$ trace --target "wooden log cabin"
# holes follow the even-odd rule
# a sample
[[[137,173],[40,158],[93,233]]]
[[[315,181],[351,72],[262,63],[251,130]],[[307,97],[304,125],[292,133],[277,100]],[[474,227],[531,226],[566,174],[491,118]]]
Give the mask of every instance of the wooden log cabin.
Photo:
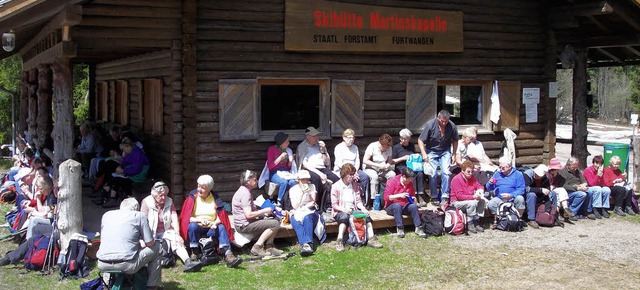
[[[42,144],[47,131],[53,126],[56,159],[58,163],[70,157],[72,124],[70,101],[72,64],[88,64],[90,69],[90,116],[100,122],[129,126],[141,138],[152,165],[149,175],[169,182],[175,203],[180,206],[199,174],[211,174],[215,180],[215,189],[228,202],[237,188],[240,171],[248,169],[260,172],[266,159],[266,151],[277,131],[290,133],[293,149],[302,140],[306,126],[317,126],[331,153],[345,127],[354,128],[361,152],[382,133],[389,133],[397,143],[398,132],[406,127],[418,135],[426,120],[434,117],[440,109],[449,109],[459,130],[472,125],[479,128],[479,138],[491,159],[499,156],[504,130],[508,128],[516,132],[517,162],[522,165],[536,165],[554,156],[555,132],[555,100],[549,96],[550,82],[555,81],[557,58],[565,43],[555,37],[554,29],[572,27],[568,24],[550,25],[550,8],[569,13],[574,7],[573,1],[495,1],[471,0],[441,1],[356,0],[352,1],[270,0],[197,1],[193,0],[5,0],[0,10],[0,29],[14,31],[16,50],[10,53],[2,51],[0,58],[18,53],[23,61],[18,131],[28,130]],[[496,80],[499,88],[500,122],[494,125],[490,120],[492,87]],[[595,1],[585,1],[593,6],[580,5],[580,13],[597,19]],[[54,101],[55,117],[44,105]],[[523,103],[523,91],[535,100]]]

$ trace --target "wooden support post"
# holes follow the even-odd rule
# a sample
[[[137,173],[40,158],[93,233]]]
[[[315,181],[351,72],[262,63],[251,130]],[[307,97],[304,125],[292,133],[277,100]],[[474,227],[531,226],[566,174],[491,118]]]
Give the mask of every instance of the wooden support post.
[[[575,61],[573,71],[573,99],[572,122],[572,144],[571,155],[577,157],[580,163],[580,168],[583,169],[587,166],[586,161],[589,154],[587,150],[587,138],[588,134],[587,127],[587,101],[586,97],[587,91],[587,62],[585,49],[581,48],[576,50]]]
[[[37,111],[37,85],[38,87],[37,78],[37,68],[32,68],[29,72],[29,78],[28,101],[27,128],[29,135],[29,139],[33,140],[32,138],[36,137],[36,131],[37,125],[36,121]]]
[[[69,60],[65,58],[57,58],[52,66],[53,74],[53,100],[55,111],[55,120],[52,135],[55,144],[56,144],[53,161],[54,167],[54,179],[58,178],[58,167],[63,160],[71,159],[73,156],[73,139],[74,141],[73,130],[74,120],[71,73]]]
[[[82,194],[82,169],[80,163],[72,159],[68,159],[59,165],[59,178],[58,183],[59,187],[58,196],[58,228],[60,232],[60,242],[61,248],[64,252],[68,248],[69,240],[74,233],[82,233],[83,225]]]
[[[29,103],[28,99],[29,93],[29,74],[27,71],[23,71],[21,75],[21,88],[19,106],[19,110],[18,119],[16,123],[16,131],[18,135],[22,136],[27,129],[27,125],[28,107]]]
[[[53,128],[52,111],[52,89],[51,85],[52,81],[52,74],[49,66],[45,64],[38,65],[38,79],[37,100],[36,135],[37,137],[33,139],[38,149],[43,149],[45,146],[46,140],[51,134]]]
[[[633,130],[635,130],[633,141],[633,164],[632,162],[633,170],[633,184],[634,194],[638,194],[640,187],[640,136],[638,130],[640,126],[636,126]]]

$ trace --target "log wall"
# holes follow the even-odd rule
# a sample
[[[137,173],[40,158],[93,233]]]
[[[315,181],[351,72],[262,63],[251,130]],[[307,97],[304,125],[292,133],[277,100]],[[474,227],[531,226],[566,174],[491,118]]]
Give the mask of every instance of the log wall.
[[[355,140],[362,154],[367,145],[383,133],[391,133],[396,143],[399,130],[404,128],[406,84],[407,80],[503,80],[520,81],[523,87],[539,87],[541,91],[538,122],[531,124],[525,123],[523,104],[520,113],[520,128],[516,142],[518,163],[528,165],[540,163],[554,151],[550,143],[548,119],[555,117],[547,96],[547,84],[553,77],[545,52],[548,48],[548,39],[544,16],[537,1],[520,0],[499,2],[475,0],[439,1],[401,1],[389,0],[371,1],[365,0],[344,2],[408,8],[463,11],[464,15],[464,51],[460,53],[386,54],[362,53],[304,53],[284,51],[284,0],[253,1],[247,0],[227,1],[198,1],[198,77],[196,101],[197,115],[197,173],[212,174],[216,182],[214,190],[218,191],[224,200],[229,201],[237,188],[240,172],[246,168],[260,172],[264,164],[269,143],[258,143],[254,141],[232,142],[219,142],[218,79],[254,79],[260,77],[296,77],[365,80],[364,137]],[[491,158],[497,158],[503,137],[502,131],[479,136]],[[330,151],[342,139],[334,138],[326,141]],[[292,142],[293,150],[299,142]]]

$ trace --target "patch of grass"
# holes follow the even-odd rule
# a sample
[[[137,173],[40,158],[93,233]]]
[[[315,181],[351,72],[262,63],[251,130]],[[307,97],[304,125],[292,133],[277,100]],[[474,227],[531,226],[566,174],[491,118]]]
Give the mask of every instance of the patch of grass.
[[[13,161],[12,159],[8,159],[0,158],[0,172],[4,173],[8,172],[13,165]]]

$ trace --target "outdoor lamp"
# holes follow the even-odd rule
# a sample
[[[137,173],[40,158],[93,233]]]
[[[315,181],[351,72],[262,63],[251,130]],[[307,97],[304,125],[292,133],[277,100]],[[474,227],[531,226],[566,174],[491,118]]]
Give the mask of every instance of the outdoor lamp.
[[[10,52],[14,50],[15,46],[15,34],[13,30],[10,30],[10,32],[4,33],[3,32],[2,39],[2,46],[5,51]]]

